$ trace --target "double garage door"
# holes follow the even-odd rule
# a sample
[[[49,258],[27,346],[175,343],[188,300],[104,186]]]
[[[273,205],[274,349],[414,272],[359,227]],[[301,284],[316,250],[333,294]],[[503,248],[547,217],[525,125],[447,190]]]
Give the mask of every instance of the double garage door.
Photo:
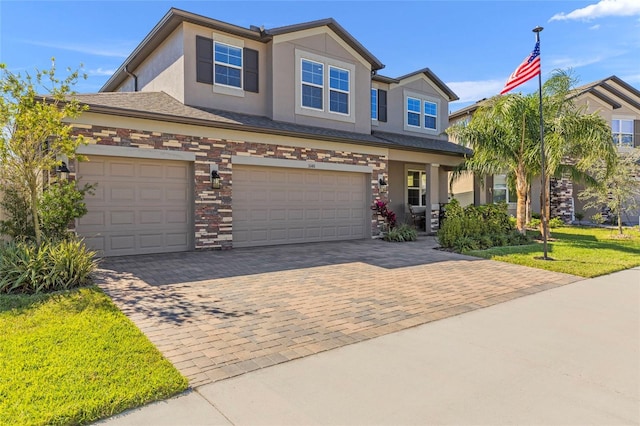
[[[107,256],[186,251],[193,248],[192,174],[191,162],[91,155],[89,161],[77,164],[80,183],[98,183],[94,195],[86,195],[88,214],[78,221],[76,229],[90,247]],[[234,165],[232,191],[233,247],[243,247],[355,239],[369,237],[369,211],[366,180],[369,175],[365,173],[273,167]]]
[[[190,163],[185,161],[157,160],[120,157],[96,156],[89,156],[89,162],[79,162],[78,175],[81,183],[97,183],[94,194],[85,196],[88,214],[78,220],[76,229],[88,246],[98,251],[105,256],[112,256],[183,251],[191,249],[192,233],[190,199]]]
[[[234,165],[233,170],[233,247],[239,247],[356,239],[361,239],[367,237],[367,219],[370,215],[367,201],[366,180],[367,174],[341,171]]]

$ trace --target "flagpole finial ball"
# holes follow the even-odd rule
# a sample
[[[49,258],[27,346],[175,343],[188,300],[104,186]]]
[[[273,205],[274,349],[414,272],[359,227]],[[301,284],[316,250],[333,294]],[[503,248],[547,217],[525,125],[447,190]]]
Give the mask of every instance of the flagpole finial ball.
[[[540,26],[536,26],[538,27],[535,27],[532,31],[536,33],[538,33],[542,31],[543,29],[544,28]]]

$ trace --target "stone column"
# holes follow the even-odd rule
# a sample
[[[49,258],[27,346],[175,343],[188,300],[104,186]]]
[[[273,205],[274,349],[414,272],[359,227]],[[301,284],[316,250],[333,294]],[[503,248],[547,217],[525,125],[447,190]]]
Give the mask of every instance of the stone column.
[[[441,196],[440,191],[441,184],[440,183],[440,164],[429,164],[427,167],[427,180],[428,194],[429,196],[426,204],[427,208],[425,213],[426,215],[426,226],[428,231],[432,233],[437,231],[439,228],[439,204]]]

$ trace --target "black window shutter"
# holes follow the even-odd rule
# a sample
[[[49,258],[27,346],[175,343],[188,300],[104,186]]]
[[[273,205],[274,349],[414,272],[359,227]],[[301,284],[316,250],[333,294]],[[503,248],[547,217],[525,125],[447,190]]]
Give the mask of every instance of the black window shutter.
[[[213,84],[213,40],[206,37],[196,36],[196,52],[197,68],[196,70],[197,74],[197,82]]]
[[[258,58],[258,51],[244,47],[243,52],[244,83],[244,91],[259,93],[258,79],[259,81]]]
[[[634,141],[634,147],[640,147],[640,120],[634,120],[634,134],[633,139],[634,137],[633,143]]]
[[[378,92],[378,121],[383,122],[387,122],[387,92],[388,91],[379,89]]]

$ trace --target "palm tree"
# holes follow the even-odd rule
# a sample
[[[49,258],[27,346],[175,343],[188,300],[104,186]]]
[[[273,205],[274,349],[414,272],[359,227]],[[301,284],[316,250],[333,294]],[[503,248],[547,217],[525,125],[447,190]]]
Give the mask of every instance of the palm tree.
[[[526,215],[526,200],[531,181],[532,171],[538,161],[537,156],[539,152],[539,123],[536,103],[533,97],[526,97],[515,93],[503,96],[496,96],[490,99],[474,113],[472,120],[467,124],[457,124],[447,130],[448,134],[463,144],[472,148],[474,152],[454,174],[454,180],[464,170],[472,171],[479,177],[497,174],[506,174],[509,181],[514,182],[517,195],[516,226],[521,233],[525,233]]]
[[[516,225],[519,231],[524,233],[527,215],[526,210],[526,198],[533,176],[540,176],[541,169],[538,100],[538,94],[514,94],[493,97],[477,110],[468,124],[458,124],[448,128],[447,133],[474,150],[473,156],[467,159],[454,175],[454,179],[464,170],[469,170],[480,176],[506,173],[509,181],[515,182],[517,196]],[[599,160],[604,160],[609,168],[615,161],[615,149],[608,123],[596,113],[585,114],[584,109],[575,106],[572,97],[575,80],[569,71],[555,71],[542,88],[546,167],[544,185],[548,189],[550,178],[569,174],[573,180],[590,181],[587,171]],[[547,197],[540,203],[549,215],[549,192],[545,190]],[[542,224],[541,229],[549,229]]]

